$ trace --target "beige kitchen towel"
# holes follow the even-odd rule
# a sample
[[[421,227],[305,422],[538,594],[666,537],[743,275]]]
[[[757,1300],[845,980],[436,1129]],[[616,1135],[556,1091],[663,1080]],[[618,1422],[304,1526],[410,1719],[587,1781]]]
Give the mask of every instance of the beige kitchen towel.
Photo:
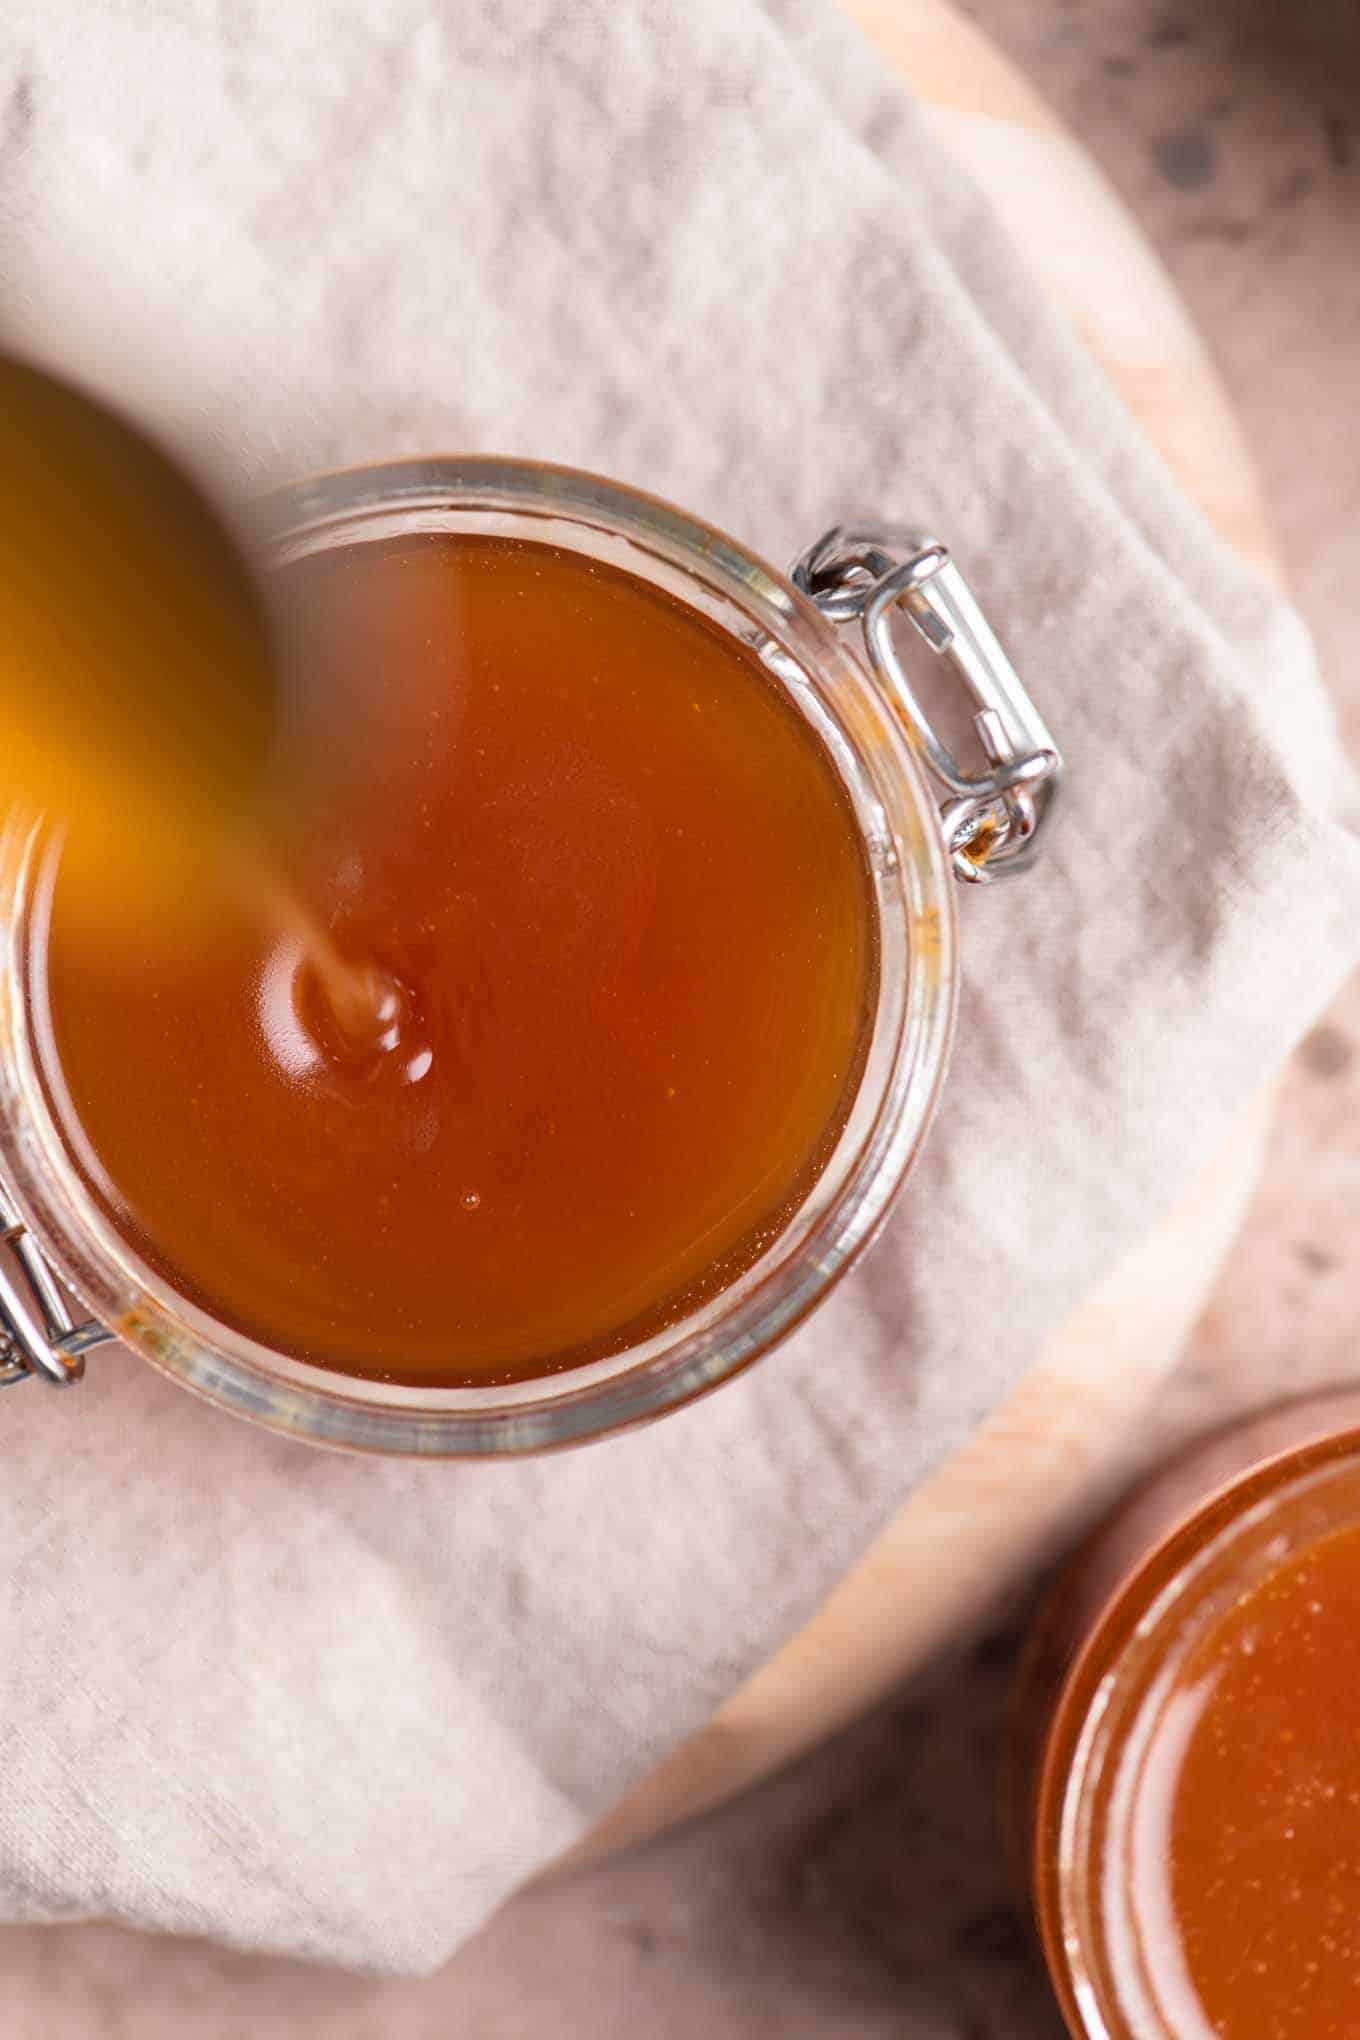
[[[323,465],[447,448],[492,450],[590,465],[681,501],[780,563],[835,520],[865,514],[926,522],[957,550],[1066,748],[1070,791],[1039,870],[962,902],[967,979],[953,1076],[933,1140],[881,1245],[815,1321],[743,1380],[653,1429],[541,1463],[436,1467],[350,1462],[254,1434],[110,1349],[72,1398],[23,1388],[0,1405],[0,1914],[33,1920],[98,1915],[372,1969],[428,1969],[706,1715],[810,1613],[915,1483],[1007,1391],[1072,1304],[1168,1205],[1360,951],[1356,801],[1297,619],[1242,571],[1173,487],[898,86],[826,0],[334,0],[320,9],[187,0],[131,5],[10,0],[0,17],[0,319],[14,343],[108,391],[245,491]]]

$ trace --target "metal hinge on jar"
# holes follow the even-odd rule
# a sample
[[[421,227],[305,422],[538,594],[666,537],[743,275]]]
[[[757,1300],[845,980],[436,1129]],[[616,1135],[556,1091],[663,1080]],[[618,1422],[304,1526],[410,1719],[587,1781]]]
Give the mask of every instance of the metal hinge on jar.
[[[947,846],[957,876],[977,884],[1018,871],[1031,861],[1062,770],[1061,754],[946,547],[902,526],[834,527],[796,561],[790,573],[794,584],[834,623],[860,622],[871,668],[912,733],[929,771],[950,797],[940,810]],[[973,720],[985,767],[967,771],[935,730],[901,661],[892,636],[893,619],[900,611],[934,653],[949,659],[975,707]]]
[[[35,1376],[54,1386],[72,1386],[84,1376],[84,1352],[113,1338],[113,1334],[94,1320],[77,1320],[35,1241],[6,1199],[0,1193],[0,1388]]]

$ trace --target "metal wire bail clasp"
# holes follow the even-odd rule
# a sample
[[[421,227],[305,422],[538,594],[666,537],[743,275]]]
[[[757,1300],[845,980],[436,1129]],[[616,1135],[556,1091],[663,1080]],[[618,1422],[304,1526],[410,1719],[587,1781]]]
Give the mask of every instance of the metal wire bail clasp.
[[[0,1190],[0,1388],[35,1377],[55,1386],[73,1386],[83,1378],[86,1350],[111,1340],[114,1335],[93,1320],[77,1321],[33,1237]]]
[[[951,796],[940,813],[956,875],[975,884],[1022,869],[1031,859],[1063,766],[1057,746],[945,546],[901,526],[834,527],[796,561],[790,573],[794,584],[834,622],[861,621],[870,665],[910,728],[933,776]],[[948,657],[976,708],[973,719],[985,766],[967,771],[938,734],[902,663],[892,636],[893,619],[900,610],[935,654]]]

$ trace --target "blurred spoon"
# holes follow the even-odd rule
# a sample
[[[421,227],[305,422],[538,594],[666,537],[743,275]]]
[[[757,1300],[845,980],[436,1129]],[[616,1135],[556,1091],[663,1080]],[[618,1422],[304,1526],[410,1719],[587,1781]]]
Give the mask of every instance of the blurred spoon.
[[[270,870],[262,845],[263,794],[282,707],[266,606],[261,589],[222,518],[190,478],[140,431],[86,394],[29,364],[0,353],[0,803],[41,812],[63,829],[63,891],[112,939],[127,939],[127,923],[186,914],[213,895],[202,883],[206,859],[234,859],[238,893],[274,924],[300,934],[343,1026],[359,1035],[378,1020],[388,987],[370,966],[350,964]]]

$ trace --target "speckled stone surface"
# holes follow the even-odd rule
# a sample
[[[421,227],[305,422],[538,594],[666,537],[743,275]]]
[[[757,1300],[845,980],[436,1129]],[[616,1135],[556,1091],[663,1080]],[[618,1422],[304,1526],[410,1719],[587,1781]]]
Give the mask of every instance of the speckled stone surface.
[[[984,1638],[935,1666],[894,1704],[746,1802],[607,1869],[517,1901],[436,1979],[383,1985],[90,1927],[0,1931],[0,2028],[5,2040],[236,2040],[312,2040],[506,2040],[723,2035],[725,2040],[1056,2040],[1061,2030],[1009,1900],[993,1825],[999,1711],[1012,1671],[1018,1611],[1000,1609]],[[1360,21],[1350,0],[1298,0],[1279,10],[1248,0],[977,0],[966,10],[1015,57],[1106,168],[1169,264],[1235,399],[1266,480],[1294,589],[1320,641],[1351,743],[1360,746],[1360,482],[1353,456],[1360,401],[1360,264]],[[1360,984],[1350,986],[1286,1071],[1268,1170],[1247,1225],[1184,1364],[1138,1444],[1145,1461],[1226,1414],[1310,1384],[1360,1374],[1360,1250],[1352,1215],[1360,1174]]]

